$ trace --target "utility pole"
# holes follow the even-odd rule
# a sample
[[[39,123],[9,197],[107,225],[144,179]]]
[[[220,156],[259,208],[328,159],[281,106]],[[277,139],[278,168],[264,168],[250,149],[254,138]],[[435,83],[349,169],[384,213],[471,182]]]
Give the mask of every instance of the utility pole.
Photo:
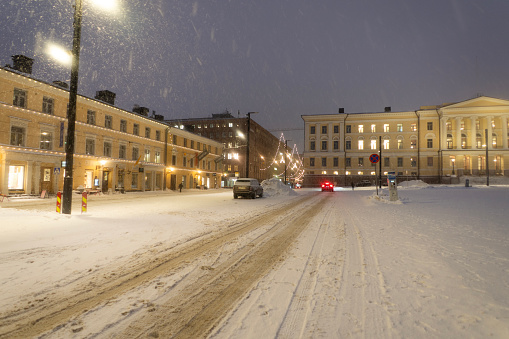
[[[250,126],[251,120],[250,115],[252,114],[256,114],[259,112],[248,112],[247,115],[247,134],[246,141],[247,139],[246,154],[245,164],[246,168],[245,173],[246,173],[245,177],[248,178],[249,176],[249,167],[250,147]]]
[[[485,162],[486,164],[486,168],[487,180],[486,185],[489,186],[489,169],[488,152],[488,129],[485,129],[485,134],[486,152],[486,158]]]
[[[382,150],[382,138],[383,137],[379,136],[379,186],[380,190],[382,186]]]
[[[288,141],[292,141],[290,140],[285,140],[285,147],[284,151],[285,156],[284,161],[285,159],[285,165],[284,176],[284,180],[285,186],[287,183],[287,157],[286,153],[288,145],[287,147],[287,145]]]

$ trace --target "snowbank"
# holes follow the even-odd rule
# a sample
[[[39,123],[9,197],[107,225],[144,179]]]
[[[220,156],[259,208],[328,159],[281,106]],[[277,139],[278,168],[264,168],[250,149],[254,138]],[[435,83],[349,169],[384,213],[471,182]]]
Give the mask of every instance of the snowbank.
[[[271,196],[290,196],[297,195],[290,186],[286,185],[276,178],[270,178],[272,179],[264,180],[261,184],[262,186],[264,191],[263,192],[264,196],[270,197]]]
[[[424,188],[429,187],[429,185],[421,180],[411,180],[407,181],[404,181],[400,183],[399,182],[398,188],[405,188],[409,187],[416,188]]]

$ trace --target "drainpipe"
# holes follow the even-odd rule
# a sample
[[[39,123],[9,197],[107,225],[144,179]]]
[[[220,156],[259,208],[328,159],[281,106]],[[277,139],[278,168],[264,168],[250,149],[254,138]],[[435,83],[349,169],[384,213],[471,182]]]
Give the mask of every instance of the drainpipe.
[[[168,141],[168,135],[170,128],[171,127],[167,127],[165,130],[165,134],[164,151],[164,165],[165,165],[163,173],[163,190],[166,191],[167,189],[167,165],[168,167],[167,161]]]
[[[420,177],[420,116],[417,112],[417,110],[414,112],[417,118],[417,127],[418,135],[417,133],[418,138],[417,147],[417,178],[419,181]]]
[[[346,157],[347,153],[346,146],[346,121],[349,115],[350,114],[346,114],[344,121],[343,142],[344,150],[345,154],[344,161],[344,183],[345,187],[347,183],[346,166]]]

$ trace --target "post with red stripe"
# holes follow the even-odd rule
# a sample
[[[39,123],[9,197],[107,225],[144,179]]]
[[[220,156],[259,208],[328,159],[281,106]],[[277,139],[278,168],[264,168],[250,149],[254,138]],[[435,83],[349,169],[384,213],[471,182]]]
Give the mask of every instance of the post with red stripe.
[[[59,191],[57,194],[56,213],[61,213],[61,197],[62,193]]]
[[[87,192],[83,192],[82,195],[82,204],[81,213],[86,213],[87,211]]]

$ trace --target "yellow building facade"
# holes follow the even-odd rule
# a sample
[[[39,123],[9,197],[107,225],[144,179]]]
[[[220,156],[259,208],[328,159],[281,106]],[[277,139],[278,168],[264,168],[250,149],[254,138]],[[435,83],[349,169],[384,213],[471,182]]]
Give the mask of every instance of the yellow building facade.
[[[222,144],[201,136],[173,128],[157,119],[120,109],[102,100],[78,96],[76,119],[75,146],[73,173],[73,188],[106,192],[123,191],[151,191],[177,188],[181,182],[185,188],[220,188]],[[43,191],[54,193],[62,189],[65,166],[65,146],[67,127],[67,106],[70,92],[66,88],[34,79],[21,72],[8,68],[0,67],[0,193],[5,194],[39,194]]]
[[[395,172],[400,180],[420,179],[430,183],[444,183],[457,182],[460,176],[480,176],[493,175],[509,176],[509,156],[508,141],[509,101],[482,96],[461,102],[434,106],[424,106],[415,111],[401,112],[392,112],[387,107],[385,112],[371,113],[303,115],[305,130],[305,147],[304,158],[305,174],[304,185],[309,187],[318,186],[323,180],[330,180],[341,186],[355,184],[367,180],[374,184],[376,179],[380,174],[384,177],[390,172]],[[371,163],[370,154],[378,154],[380,163]]]

